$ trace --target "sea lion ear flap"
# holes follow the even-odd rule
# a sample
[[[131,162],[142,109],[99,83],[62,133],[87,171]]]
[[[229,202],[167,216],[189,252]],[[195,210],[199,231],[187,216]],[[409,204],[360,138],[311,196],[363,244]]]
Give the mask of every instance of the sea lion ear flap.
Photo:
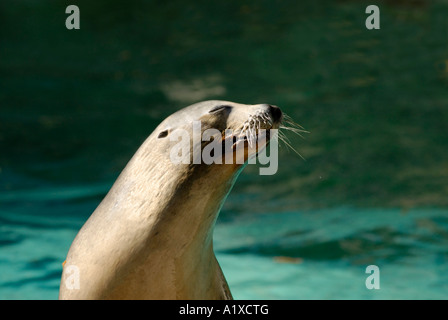
[[[166,129],[162,131],[161,131],[158,136],[159,140],[161,138],[163,138],[167,137],[171,130],[172,129]]]

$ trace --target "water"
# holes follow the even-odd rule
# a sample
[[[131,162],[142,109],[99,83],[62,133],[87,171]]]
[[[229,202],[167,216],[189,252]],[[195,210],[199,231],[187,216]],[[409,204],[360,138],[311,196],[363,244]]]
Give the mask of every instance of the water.
[[[223,254],[218,255],[234,292],[236,298],[257,299],[446,299],[448,292],[448,277],[446,273],[447,262],[448,226],[447,212],[442,210],[417,210],[404,213],[395,209],[372,209],[339,208],[302,212],[267,213],[236,221],[216,227],[216,249]],[[366,274],[366,267],[373,264],[378,266],[380,271],[380,289],[367,290],[365,282],[370,273]]]
[[[259,1],[253,3],[231,0],[220,3],[199,0],[186,6],[184,2],[128,1],[111,0],[77,1],[81,14],[81,30],[65,29],[65,4],[52,1],[0,1],[0,299],[56,299],[63,260],[76,233],[106,193],[133,153],[161,120],[178,109],[204,99],[222,99],[245,103],[270,103],[276,105],[311,132],[302,138],[289,137],[304,159],[281,147],[278,172],[272,176],[258,176],[258,166],[248,166],[239,178],[222,211],[215,232],[215,250],[236,299],[448,299],[447,269],[448,265],[448,126],[448,6],[446,1],[380,1],[381,30],[369,31],[365,27],[367,1]],[[380,268],[380,290],[366,290],[366,267],[373,264]]]
[[[448,211],[437,209],[418,209],[405,212],[398,209],[364,209],[348,207],[304,211],[270,212],[242,215],[220,220],[216,227],[214,244],[218,259],[236,299],[446,299],[448,292],[448,275],[446,271],[448,260]],[[36,202],[36,192],[23,192],[19,194],[22,204],[17,204],[14,194],[2,195],[3,210],[1,217],[0,298],[5,299],[57,299],[62,265],[71,242],[91,210],[97,205],[98,191],[106,186],[90,186],[59,190],[40,190]],[[380,271],[380,290],[370,290],[366,288],[366,267],[373,264],[378,266]],[[238,200],[230,196],[230,203]]]

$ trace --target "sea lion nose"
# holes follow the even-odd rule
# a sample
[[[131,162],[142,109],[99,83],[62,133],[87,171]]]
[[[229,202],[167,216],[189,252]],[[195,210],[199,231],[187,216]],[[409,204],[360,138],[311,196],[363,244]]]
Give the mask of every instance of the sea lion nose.
[[[282,112],[279,107],[273,105],[269,105],[269,110],[272,116],[274,121],[276,122],[281,120],[282,116]]]

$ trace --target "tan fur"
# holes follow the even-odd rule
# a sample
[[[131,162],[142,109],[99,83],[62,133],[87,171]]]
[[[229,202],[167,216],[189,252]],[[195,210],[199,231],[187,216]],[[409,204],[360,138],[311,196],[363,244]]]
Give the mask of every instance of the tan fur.
[[[170,147],[176,142],[170,142],[169,137],[159,138],[159,134],[164,130],[171,132],[179,128],[190,130],[192,120],[201,120],[205,127],[214,127],[220,130],[239,127],[251,113],[265,105],[244,105],[220,101],[206,101],[186,108],[172,115],[159,125],[142,145],[123,171],[104,199],[79,232],[71,246],[65,264],[60,287],[59,299],[232,299],[231,294],[224,276],[213,252],[213,229],[220,209],[244,165],[222,164],[205,165],[173,164],[169,156]],[[65,271],[70,264],[79,267],[80,289],[70,289],[65,284],[67,275]],[[219,104],[232,105],[232,112],[225,117],[212,115],[207,111]]]

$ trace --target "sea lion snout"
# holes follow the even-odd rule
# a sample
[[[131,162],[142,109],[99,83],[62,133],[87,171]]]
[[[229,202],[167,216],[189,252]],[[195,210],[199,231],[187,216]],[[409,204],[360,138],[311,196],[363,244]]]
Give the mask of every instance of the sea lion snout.
[[[279,122],[282,118],[283,114],[280,108],[276,106],[272,105],[268,105],[269,111],[275,122]]]

